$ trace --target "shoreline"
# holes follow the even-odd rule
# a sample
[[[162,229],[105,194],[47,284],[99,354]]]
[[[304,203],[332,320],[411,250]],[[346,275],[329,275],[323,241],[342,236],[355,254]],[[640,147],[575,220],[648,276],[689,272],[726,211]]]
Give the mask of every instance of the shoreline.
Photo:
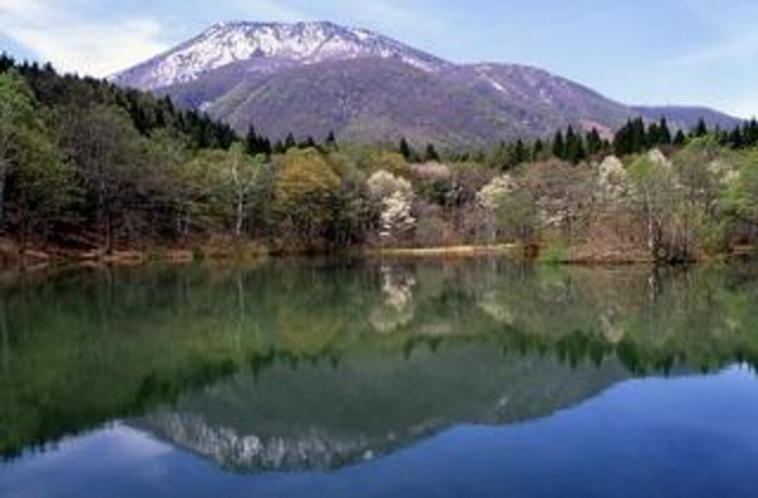
[[[467,257],[491,255],[516,256],[521,252],[520,246],[513,244],[495,244],[493,245],[464,245],[442,246],[415,248],[400,248],[396,247],[380,248],[369,248],[358,252],[364,256],[379,257]]]
[[[250,263],[269,258],[339,256],[377,258],[419,259],[432,258],[449,259],[487,257],[500,257],[509,258],[516,262],[541,265],[614,266],[656,265],[655,260],[644,251],[633,248],[599,251],[581,247],[569,248],[555,255],[546,250],[536,257],[530,258],[526,256],[524,247],[518,244],[463,244],[447,246],[421,247],[366,247],[334,253],[280,252],[271,252],[258,243],[246,242],[211,243],[192,247],[155,247],[147,249],[123,249],[107,254],[102,250],[67,250],[54,247],[34,248],[26,250],[22,255],[7,239],[0,243],[0,271],[39,272],[50,268],[65,267],[96,268],[106,266],[128,267],[152,264],[183,265],[204,262]],[[701,257],[690,264],[704,264],[738,260],[749,261],[753,256],[752,248],[736,248],[733,252],[711,257]]]

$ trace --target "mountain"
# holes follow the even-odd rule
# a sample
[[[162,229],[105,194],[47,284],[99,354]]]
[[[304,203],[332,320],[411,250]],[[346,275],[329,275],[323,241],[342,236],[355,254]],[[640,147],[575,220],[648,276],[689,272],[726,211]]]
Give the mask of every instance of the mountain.
[[[203,75],[234,63],[244,63],[250,72],[270,73],[294,65],[311,65],[327,61],[367,58],[393,58],[420,69],[431,71],[445,67],[449,64],[435,57],[368,30],[346,28],[327,22],[287,24],[266,23],[227,22],[216,24],[202,34],[175,48],[117,76],[117,80],[120,84],[151,90],[196,80]]]
[[[146,62],[112,77],[115,83],[171,96],[180,106],[201,109],[217,119],[226,121],[243,134],[253,123],[258,131],[277,140],[292,132],[295,136],[323,138],[333,130],[340,139],[357,141],[398,140],[402,135],[418,144],[433,142],[454,146],[488,145],[500,140],[544,137],[569,124],[585,130],[595,128],[608,133],[642,111],[604,97],[587,87],[532,67],[504,64],[457,65],[369,30],[348,28],[327,22],[304,22],[292,24],[233,22],[216,24],[202,34]],[[695,109],[691,112],[722,123],[728,117],[712,111]],[[659,119],[662,108],[652,108],[644,114]],[[672,109],[672,118],[682,115],[684,109]],[[675,122],[690,124],[690,120],[671,119]]]
[[[667,106],[635,106],[631,108],[645,118],[651,120],[657,120],[664,116],[666,117],[672,127],[688,130],[696,127],[700,119],[704,119],[710,127],[718,127],[722,129],[730,129],[740,124],[742,120],[718,111],[703,107]]]
[[[388,455],[460,424],[501,425],[519,423],[549,416],[590,399],[612,386],[629,378],[629,374],[617,359],[610,359],[597,366],[587,363],[571,367],[549,354],[505,355],[488,344],[449,344],[435,351],[418,350],[408,357],[364,352],[358,357],[344,357],[337,365],[327,362],[275,363],[255,375],[245,372],[203,390],[184,397],[174,404],[130,423],[160,439],[209,459],[223,468],[239,472],[281,472],[333,470],[365,460]]]

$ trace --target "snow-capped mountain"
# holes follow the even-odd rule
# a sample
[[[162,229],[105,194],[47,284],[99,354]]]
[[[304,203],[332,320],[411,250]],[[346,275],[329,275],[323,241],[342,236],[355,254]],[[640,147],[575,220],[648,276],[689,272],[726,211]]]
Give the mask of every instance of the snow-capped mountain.
[[[504,362],[502,352],[485,341],[441,348],[436,352],[418,352],[408,358],[401,355],[363,353],[358,356],[346,356],[336,365],[329,362],[300,363],[295,367],[289,362],[274,361],[256,373],[242,372],[205,389],[186,394],[177,401],[129,424],[175,446],[209,459],[223,468],[237,472],[265,472],[328,471],[387,455],[460,424],[503,425],[544,417],[593,397],[629,376],[618,359],[609,359],[600,365],[582,364],[572,367],[549,355],[513,354]]]
[[[171,50],[111,78],[117,84],[169,96],[182,107],[197,108],[232,125],[239,133],[245,133],[251,124],[272,139],[282,139],[290,132],[300,139],[310,136],[322,138],[332,131],[342,140],[370,142],[405,138],[419,146],[429,142],[458,147],[488,146],[501,140],[528,139],[548,136],[567,125],[610,133],[630,118],[641,115],[652,120],[671,113],[671,122],[687,128],[695,124],[685,120],[693,115],[705,117],[710,124],[739,123],[736,119],[719,113],[673,108],[634,108],[606,97],[582,85],[536,68],[510,64],[454,64],[372,31],[339,26],[329,22],[272,23],[230,22],[218,24]]]
[[[368,30],[342,27],[328,22],[302,22],[294,24],[238,22],[227,22],[216,24],[195,38],[130,70],[115,76],[115,81],[120,84],[145,89],[155,89],[193,81],[201,75],[234,63],[248,62],[253,71],[269,72],[282,66],[315,64],[320,62],[374,57],[397,60],[425,71],[435,71],[448,66],[447,62],[391,39]]]

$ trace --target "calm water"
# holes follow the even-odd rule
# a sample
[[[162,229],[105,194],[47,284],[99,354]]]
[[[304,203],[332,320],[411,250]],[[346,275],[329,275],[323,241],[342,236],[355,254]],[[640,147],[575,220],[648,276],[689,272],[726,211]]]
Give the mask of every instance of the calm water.
[[[5,497],[301,497],[631,496],[666,497],[758,496],[758,381],[752,365],[758,365],[758,267],[653,272],[648,269],[525,268],[488,260],[403,264],[360,262],[349,264],[279,262],[252,268],[147,268],[73,273],[47,279],[36,277],[0,285],[0,496]]]

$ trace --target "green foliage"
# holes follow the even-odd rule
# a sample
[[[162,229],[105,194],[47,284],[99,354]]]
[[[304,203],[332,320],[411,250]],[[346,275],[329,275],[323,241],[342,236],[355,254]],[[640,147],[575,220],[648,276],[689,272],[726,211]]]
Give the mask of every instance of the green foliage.
[[[0,75],[0,230],[4,229],[5,217],[5,208],[8,177],[14,167],[24,167],[19,164],[24,147],[20,143],[19,137],[26,135],[36,126],[34,114],[36,103],[31,90],[21,76],[14,70],[10,70]]]
[[[374,172],[382,170],[389,172],[397,176],[406,177],[410,176],[410,170],[409,165],[405,158],[400,153],[379,149],[371,149],[361,153],[358,159],[358,166],[363,170],[367,172]]]
[[[566,247],[560,243],[549,243],[541,247],[537,261],[539,263],[549,265],[559,265],[568,261],[568,252]]]
[[[9,178],[11,196],[7,200],[9,223],[19,234],[23,246],[35,236],[44,238],[59,223],[64,221],[66,211],[76,202],[77,194],[74,168],[64,160],[59,151],[46,135],[38,131],[24,130],[17,135],[15,156],[19,166],[12,171]]]
[[[303,150],[291,150],[279,159],[279,170],[276,181],[275,192],[278,209],[293,231],[292,235],[302,243],[310,246],[317,245],[326,233],[333,218],[333,210],[341,181],[323,155],[313,148]]]
[[[703,121],[688,137],[679,129],[674,137],[666,119],[648,123],[640,119],[630,120],[616,135],[612,144],[597,130],[579,131],[577,122],[555,132],[553,139],[503,141],[493,147],[439,151],[431,144],[416,152],[406,139],[377,145],[338,142],[330,132],[322,145],[302,131],[273,143],[251,125],[241,140],[231,128],[195,111],[181,111],[169,100],[89,78],[57,75],[50,65],[20,64],[0,55],[0,232],[24,244],[57,245],[91,250],[180,245],[199,246],[214,239],[246,238],[284,250],[341,248],[363,243],[401,244],[434,241],[447,244],[463,244],[500,238],[538,244],[547,239],[565,245],[601,246],[606,237],[625,248],[645,246],[660,260],[692,259],[698,252],[754,243],[758,219],[753,182],[753,149],[758,143],[758,123],[754,120],[725,133],[709,132]],[[368,180],[382,170],[403,183],[402,192],[376,199]],[[505,172],[516,187],[482,209],[481,196]],[[608,192],[603,163],[612,150],[629,164],[628,169],[615,162],[615,188]]]
[[[729,180],[722,199],[722,209],[738,223],[744,223],[750,226],[758,226],[758,149],[743,154],[738,159],[738,170]]]
[[[516,240],[522,243],[531,243],[535,235],[538,224],[538,219],[536,209],[536,201],[534,193],[525,188],[520,188],[513,192],[507,193],[500,198],[495,214],[498,226],[501,233],[503,233],[506,239]]]
[[[36,105],[36,101],[31,89],[21,75],[16,70],[11,70],[0,74],[0,118],[0,132],[4,133],[8,133],[15,127],[31,125],[34,119],[34,113]]]

